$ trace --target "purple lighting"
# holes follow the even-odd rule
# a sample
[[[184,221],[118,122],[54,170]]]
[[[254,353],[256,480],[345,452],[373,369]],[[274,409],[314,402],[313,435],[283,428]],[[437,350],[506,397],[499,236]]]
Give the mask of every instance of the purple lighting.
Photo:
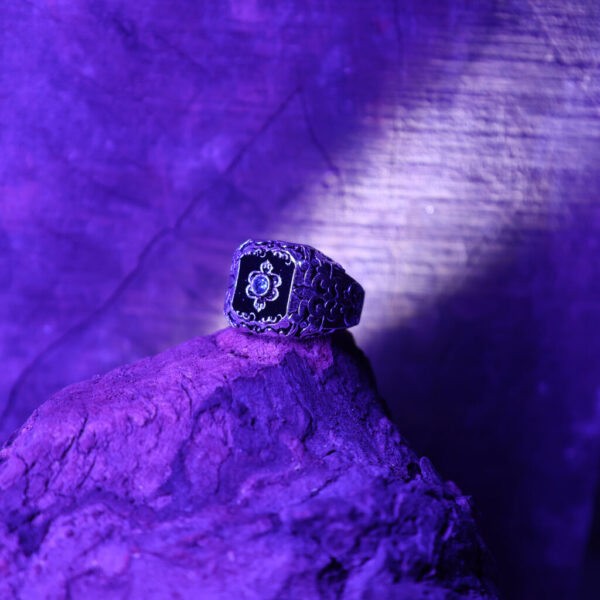
[[[226,2],[89,0],[1,1],[0,10],[0,442],[19,439],[21,461],[12,449],[0,459],[0,497],[11,509],[0,520],[0,586],[14,565],[41,576],[31,598],[42,597],[50,564],[61,574],[63,597],[109,598],[109,584],[134,571],[144,579],[133,540],[145,545],[148,574],[177,563],[188,500],[199,506],[217,492],[216,464],[237,446],[257,461],[226,473],[218,493],[227,494],[243,479],[256,493],[263,468],[284,469],[309,419],[300,408],[286,416],[298,430],[295,438],[282,423],[271,454],[248,433],[230,444],[227,419],[245,419],[234,401],[227,413],[208,407],[201,430],[185,430],[187,403],[202,395],[177,365],[178,348],[224,328],[223,305],[233,249],[248,238],[292,240],[313,246],[339,261],[367,292],[360,323],[350,331],[371,363],[374,381],[400,434],[465,494],[432,484],[443,499],[423,493],[421,508],[474,506],[478,531],[497,563],[499,589],[507,600],[596,598],[600,583],[600,241],[599,104],[600,9],[596,1],[386,0],[332,2],[233,0]],[[110,388],[97,398],[91,390],[111,370],[169,350],[176,379],[148,384],[147,395],[127,386],[127,368],[118,386],[120,420],[114,421]],[[320,581],[334,598],[353,569],[341,559],[348,521],[340,517],[338,534],[328,530]],[[245,282],[264,315],[287,291],[264,273]],[[138,427],[153,431],[126,448],[110,437],[101,453],[94,445],[95,429],[119,425],[123,440]],[[81,568],[106,572],[106,587],[91,588],[64,575],[83,550]],[[161,393],[160,425],[183,434],[156,449],[154,393]],[[288,568],[315,570],[292,553],[266,573],[282,578]],[[241,538],[251,540],[276,522],[240,520]],[[88,394],[90,418],[68,411],[82,389]],[[263,399],[260,377],[231,392]],[[174,498],[172,529],[160,530],[166,495]],[[242,574],[238,552],[214,567]],[[423,485],[428,462],[401,472]],[[189,544],[202,553],[202,523],[195,522]],[[57,391],[65,403],[55,417],[45,406]],[[275,480],[260,493],[265,506],[278,494]],[[303,479],[305,497],[326,481],[310,470],[317,484]],[[229,523],[227,510],[218,509],[205,523]],[[62,501],[83,493],[75,517]],[[349,391],[312,389],[335,402]],[[411,563],[413,579],[427,582],[430,573]],[[170,458],[164,465],[141,460],[155,452]],[[299,371],[311,386],[316,376],[305,363]],[[369,493],[378,494],[374,480],[358,478]],[[372,433],[381,445],[388,434],[378,425]],[[313,313],[322,319],[327,308],[316,299]],[[352,493],[351,481],[344,480],[339,497]],[[288,364],[280,366],[294,380],[294,357]],[[259,550],[275,557],[278,542]],[[156,529],[142,540],[147,518]],[[149,359],[153,370],[161,373],[161,359]],[[170,393],[184,403],[169,409]],[[429,539],[438,544],[439,521]],[[46,451],[50,461],[33,464]],[[296,587],[287,596],[303,597]]]

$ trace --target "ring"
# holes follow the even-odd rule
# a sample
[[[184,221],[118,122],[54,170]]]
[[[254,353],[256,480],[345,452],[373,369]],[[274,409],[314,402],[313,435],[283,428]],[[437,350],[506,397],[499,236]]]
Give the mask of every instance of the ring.
[[[309,245],[272,240],[253,240],[249,239],[237,248],[234,253],[224,307],[224,312],[231,326],[245,328],[254,333],[276,334],[300,338],[326,334],[338,329],[349,328],[359,323],[364,299],[364,290],[340,265],[319,251]]]

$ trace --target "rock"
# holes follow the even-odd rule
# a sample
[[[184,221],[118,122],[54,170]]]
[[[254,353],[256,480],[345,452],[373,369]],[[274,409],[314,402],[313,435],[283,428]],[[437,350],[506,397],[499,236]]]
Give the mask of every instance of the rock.
[[[170,598],[239,599],[496,598],[489,574],[489,556],[477,532],[468,499],[453,484],[444,482],[426,458],[418,459],[387,418],[367,362],[348,332],[304,342],[259,337],[228,329],[183,344],[158,355],[66,388],[40,406],[0,452],[0,597],[4,599],[139,599]]]

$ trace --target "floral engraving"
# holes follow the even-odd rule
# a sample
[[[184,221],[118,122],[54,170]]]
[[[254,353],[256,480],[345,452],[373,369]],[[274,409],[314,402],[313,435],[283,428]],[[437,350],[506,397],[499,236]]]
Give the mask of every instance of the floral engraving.
[[[254,308],[259,312],[265,308],[266,302],[276,300],[279,296],[279,291],[277,288],[282,284],[282,279],[278,274],[273,272],[273,266],[269,260],[265,260],[260,266],[259,270],[253,271],[248,275],[248,284],[245,289],[246,295],[253,300]]]

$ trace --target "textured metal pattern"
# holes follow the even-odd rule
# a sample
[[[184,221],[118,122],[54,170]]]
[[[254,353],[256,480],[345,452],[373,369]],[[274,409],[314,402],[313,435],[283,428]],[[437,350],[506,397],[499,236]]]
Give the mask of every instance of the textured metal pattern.
[[[234,253],[224,308],[224,313],[233,327],[243,327],[253,332],[296,337],[300,338],[326,334],[338,329],[348,328],[358,324],[364,301],[364,291],[361,285],[348,275],[340,265],[316,249],[308,245],[275,240],[247,240]],[[260,272],[277,279],[276,287],[272,286],[271,302],[279,298],[278,288],[282,280],[280,274],[270,272],[273,268],[268,258],[270,254],[282,259],[286,265],[294,266],[288,298],[284,310],[272,315],[261,315],[261,311],[269,300],[268,291],[265,302],[253,293],[251,280],[240,276],[240,266],[243,256],[258,256],[263,260],[260,271],[252,271],[249,276],[254,277]],[[253,301],[253,310],[246,311],[235,308],[235,295],[243,293]]]

